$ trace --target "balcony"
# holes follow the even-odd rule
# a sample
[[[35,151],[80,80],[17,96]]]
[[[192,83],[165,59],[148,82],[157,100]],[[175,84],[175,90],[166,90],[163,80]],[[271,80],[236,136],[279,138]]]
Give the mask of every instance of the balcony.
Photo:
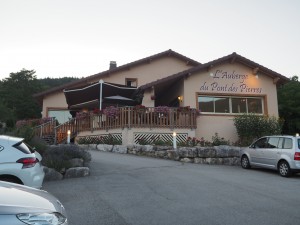
[[[125,129],[133,131],[142,128],[151,130],[153,133],[156,130],[165,131],[170,133],[173,130],[179,129],[184,130],[194,130],[197,126],[197,119],[198,113],[196,109],[192,109],[188,107],[177,108],[161,107],[138,108],[134,107],[120,107],[118,108],[114,108],[114,113],[83,113],[78,117],[58,126],[52,128],[52,132],[55,137],[55,143],[61,143],[66,141],[68,136],[68,131],[70,131],[70,138],[73,138],[80,134],[84,133],[84,135],[92,135],[95,133],[102,134],[100,133],[121,132]],[[44,128],[48,135],[49,135],[51,128]],[[42,135],[41,128],[39,128],[38,135]]]

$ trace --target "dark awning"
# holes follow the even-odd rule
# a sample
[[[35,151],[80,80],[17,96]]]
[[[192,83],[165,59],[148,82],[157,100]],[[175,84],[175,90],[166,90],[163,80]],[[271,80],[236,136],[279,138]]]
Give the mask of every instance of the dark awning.
[[[91,108],[92,105],[94,109],[97,104],[99,108],[100,90],[100,83],[95,83],[90,85],[82,87],[71,89],[65,89],[64,92],[66,99],[68,105],[70,109],[73,108]],[[136,99],[135,95],[138,89],[134,87],[130,87],[123,85],[103,82],[102,85],[102,103],[109,103],[113,100],[112,102],[123,106],[125,102],[128,105],[132,105],[136,103]],[[112,96],[120,96],[117,98]]]

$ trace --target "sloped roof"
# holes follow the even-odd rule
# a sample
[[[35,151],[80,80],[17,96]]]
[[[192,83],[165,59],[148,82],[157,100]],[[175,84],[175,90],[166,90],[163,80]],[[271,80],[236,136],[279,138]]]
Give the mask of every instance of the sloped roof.
[[[208,62],[178,73],[157,80],[141,86],[139,87],[143,90],[147,89],[153,86],[167,82],[173,81],[188,76],[192,75],[194,73],[209,69],[226,62],[235,63],[237,62],[247,66],[253,69],[257,69],[259,73],[260,72],[274,79],[275,78],[279,78],[278,83],[279,84],[283,84],[288,82],[289,80],[288,78],[268,68],[261,65],[242,56],[234,52],[231,54],[212,61]]]
[[[41,101],[43,97],[44,96],[58,91],[62,91],[63,89],[75,87],[82,85],[88,84],[96,79],[100,79],[106,75],[121,71],[130,68],[140,65],[144,63],[150,62],[153,60],[161,58],[167,56],[172,56],[181,60],[185,62],[190,65],[195,66],[201,65],[201,63],[194,60],[178,53],[170,49],[169,50],[150,56],[130,63],[111,69],[92,75],[85,78],[68,83],[54,88],[49,89],[45,91],[36,94],[33,96]]]

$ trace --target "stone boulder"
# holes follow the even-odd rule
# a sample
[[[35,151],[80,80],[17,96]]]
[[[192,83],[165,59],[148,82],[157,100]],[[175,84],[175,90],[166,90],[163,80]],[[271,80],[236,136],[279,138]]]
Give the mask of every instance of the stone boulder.
[[[113,146],[113,145],[102,144],[98,144],[96,150],[107,152],[112,152]]]
[[[197,148],[193,147],[182,147],[177,150],[179,155],[179,157],[184,158],[193,158],[198,156],[198,152]]]
[[[198,149],[198,157],[201,158],[212,158],[216,157],[216,149],[213,147],[200,147],[196,148]]]
[[[71,178],[84,177],[89,175],[90,173],[90,171],[88,167],[74,167],[76,168],[71,168],[67,169],[64,177],[67,178]]]
[[[56,169],[45,167],[45,165],[43,169],[45,173],[45,176],[44,181],[50,181],[61,180],[63,179],[63,175],[55,170]]]
[[[114,145],[112,151],[112,152],[117,153],[123,154],[127,154],[127,147],[126,146],[118,145]]]
[[[74,159],[70,159],[68,162],[70,163],[70,167],[83,167],[84,163],[84,160],[81,158],[72,158]]]
[[[179,161],[180,159],[179,155],[177,150],[167,150],[167,154],[168,158],[172,160]]]
[[[193,163],[194,161],[194,159],[190,158],[183,158],[179,161],[185,163]]]

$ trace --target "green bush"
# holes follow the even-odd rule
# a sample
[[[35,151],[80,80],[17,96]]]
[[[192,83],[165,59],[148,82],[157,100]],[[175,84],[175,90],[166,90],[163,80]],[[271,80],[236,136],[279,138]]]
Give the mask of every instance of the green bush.
[[[80,144],[100,144],[117,145],[121,145],[122,143],[123,142],[115,137],[113,137],[110,133],[109,135],[97,136],[87,136],[78,138],[77,143]]]
[[[91,154],[87,151],[83,149],[76,145],[58,145],[56,146],[49,146],[42,156],[43,156],[42,164],[47,167],[52,168],[60,172],[71,167],[70,166],[69,160],[75,158],[79,158],[83,159],[85,165],[91,161]]]
[[[154,140],[152,144],[154,145],[161,146],[172,146],[173,144],[171,140],[167,141],[161,140],[160,138],[158,139]]]
[[[213,146],[226,145],[230,145],[230,141],[229,140],[225,140],[223,137],[219,137],[218,133],[215,133],[215,136],[212,136],[212,144]]]
[[[247,145],[251,144],[252,141],[262,136],[269,135],[273,135],[280,134],[282,129],[283,122],[284,121],[280,119],[275,117],[264,116],[253,114],[242,114],[244,115],[239,115],[234,118],[234,124],[236,128],[239,139],[240,145]]]
[[[24,138],[25,142],[30,143],[30,142],[34,136],[34,131],[32,127],[28,126],[24,126],[22,127],[21,127],[13,131],[13,136],[20,137]]]

